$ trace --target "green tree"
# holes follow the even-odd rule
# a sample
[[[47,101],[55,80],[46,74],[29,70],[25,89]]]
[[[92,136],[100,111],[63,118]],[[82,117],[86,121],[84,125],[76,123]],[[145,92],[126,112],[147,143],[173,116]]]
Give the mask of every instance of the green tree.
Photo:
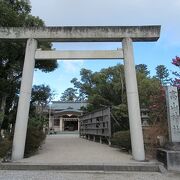
[[[75,78],[71,81],[76,89],[86,95],[89,104],[87,108],[88,112],[89,111],[95,110],[99,108],[110,106],[112,107],[112,112],[114,116],[121,126],[122,127],[117,127],[122,130],[126,130],[129,128],[128,115],[127,103],[124,72],[124,66],[120,64],[115,66],[103,69],[98,72],[93,72],[87,69],[82,69],[80,73],[82,79],[79,81]],[[160,83],[158,79],[150,76],[149,71],[146,65],[136,65],[137,74],[138,88],[139,92],[140,102],[140,106],[143,108],[149,108],[152,104],[151,99],[152,95],[157,96],[160,92]]]
[[[105,106],[114,104],[111,102],[113,102],[118,105],[121,101],[122,102],[126,101],[124,94],[125,96],[124,74],[124,70],[122,65],[117,65],[119,66],[110,67],[106,69],[102,69],[100,72],[96,72],[94,73],[90,70],[86,69],[82,69],[80,72],[81,78],[81,82],[74,78],[71,82],[75,85],[73,86],[78,89],[78,91],[82,93],[84,97],[88,97],[88,102],[93,105],[91,106],[95,109]]]
[[[41,115],[43,114],[43,110],[48,107],[49,102],[53,99],[54,93],[47,84],[47,86],[46,87],[43,83],[42,85],[34,85],[32,89],[31,102],[31,109],[33,109],[33,106],[36,110],[36,114],[37,113]]]
[[[49,86],[46,86],[42,84],[43,85],[34,85],[32,89],[32,93],[30,105],[30,115],[28,123],[28,128],[31,128],[36,129],[43,130],[43,127],[47,127],[48,123],[48,117],[47,119],[48,113],[47,108],[49,103],[53,98],[54,97],[54,93],[50,88]]]
[[[148,68],[146,64],[139,64],[135,66],[136,70],[137,73],[141,73],[146,75],[146,76],[150,75],[150,70],[149,72]]]
[[[61,97],[60,98],[61,101],[77,101],[77,90],[73,88],[69,88],[67,89],[63,92]]]
[[[87,96],[86,92],[83,88],[82,86],[84,85],[79,81],[78,80],[77,78],[73,78],[71,81],[71,82],[74,86],[74,90],[75,89],[77,93],[76,97],[77,95],[77,101],[86,101],[87,100]]]
[[[150,104],[151,100],[150,100],[151,95],[155,95],[159,94],[159,90],[161,85],[159,80],[156,78],[152,77],[148,77],[144,74],[140,73],[137,72],[137,81],[138,85],[139,99],[141,108],[148,108]]]
[[[119,119],[119,121],[123,119],[127,123],[122,126],[122,128],[127,128],[128,126],[127,115],[126,96],[125,89],[124,70],[124,66],[120,64],[116,66],[103,69],[99,72],[94,72],[94,74],[91,70],[85,69],[80,70],[81,79],[79,82],[76,77],[71,81],[76,89],[83,94],[83,96],[87,98],[89,104],[87,108],[88,111],[92,111],[97,109],[100,108],[110,106],[114,107],[113,110],[114,115]],[[118,114],[119,109],[124,110],[119,113]]]
[[[17,105],[18,96],[19,94],[20,84],[24,59],[26,42],[16,42],[0,41],[0,82],[1,80],[0,87],[1,91],[0,95],[6,93],[6,97],[5,118],[3,122],[3,128],[8,127],[8,122],[14,121]],[[44,26],[44,22],[40,18],[32,16],[30,13],[31,11],[31,7],[29,3],[25,0],[0,0],[0,27],[39,27]],[[45,72],[50,72],[57,68],[57,61],[50,61],[36,61],[35,67]],[[39,43],[39,48],[46,49],[51,49],[51,43]]]
[[[156,68],[156,76],[155,77],[160,80],[161,85],[166,85],[170,83],[171,81],[171,79],[169,77],[169,72],[167,68],[165,67],[167,66],[162,65],[158,65]]]

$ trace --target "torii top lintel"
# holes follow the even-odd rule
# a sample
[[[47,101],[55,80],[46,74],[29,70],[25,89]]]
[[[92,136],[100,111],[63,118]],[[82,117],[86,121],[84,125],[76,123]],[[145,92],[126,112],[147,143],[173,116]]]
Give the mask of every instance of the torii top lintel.
[[[25,40],[31,38],[37,39],[39,41],[62,42],[121,42],[123,38],[130,37],[135,42],[152,41],[156,41],[159,39],[161,26],[157,25],[154,25],[150,26],[75,26],[53,27],[30,27],[26,28],[22,27],[1,27],[0,30],[0,39],[13,40]]]

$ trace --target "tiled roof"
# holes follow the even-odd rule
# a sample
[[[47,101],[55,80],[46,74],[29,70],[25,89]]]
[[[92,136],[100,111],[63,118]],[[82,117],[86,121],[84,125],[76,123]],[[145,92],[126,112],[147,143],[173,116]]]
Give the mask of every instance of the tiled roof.
[[[49,107],[53,110],[66,110],[70,109],[72,112],[73,110],[76,111],[80,110],[82,106],[86,107],[88,103],[86,102],[68,102],[56,101],[52,101],[51,107]]]

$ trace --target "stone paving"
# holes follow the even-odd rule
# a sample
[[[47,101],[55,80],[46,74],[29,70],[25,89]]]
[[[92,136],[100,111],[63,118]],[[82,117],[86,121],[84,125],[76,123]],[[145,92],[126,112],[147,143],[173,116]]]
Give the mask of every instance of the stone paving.
[[[62,164],[115,164],[132,163],[137,161],[132,160],[132,156],[126,153],[123,153],[118,150],[120,149],[112,148],[105,144],[102,144],[84,139],[78,137],[78,134],[63,134],[59,135],[48,135],[45,143],[37,154],[29,158],[26,158],[22,160],[21,160],[17,162],[31,163],[35,163],[42,164],[40,163],[57,164],[55,163]]]

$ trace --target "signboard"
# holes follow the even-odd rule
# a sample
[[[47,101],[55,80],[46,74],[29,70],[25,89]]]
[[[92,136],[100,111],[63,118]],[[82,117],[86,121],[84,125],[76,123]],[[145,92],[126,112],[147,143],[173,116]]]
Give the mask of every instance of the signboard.
[[[171,86],[167,86],[166,89],[166,98],[167,106],[168,120],[169,134],[169,138],[170,142],[180,142],[180,118],[179,109],[178,94],[177,87]]]

